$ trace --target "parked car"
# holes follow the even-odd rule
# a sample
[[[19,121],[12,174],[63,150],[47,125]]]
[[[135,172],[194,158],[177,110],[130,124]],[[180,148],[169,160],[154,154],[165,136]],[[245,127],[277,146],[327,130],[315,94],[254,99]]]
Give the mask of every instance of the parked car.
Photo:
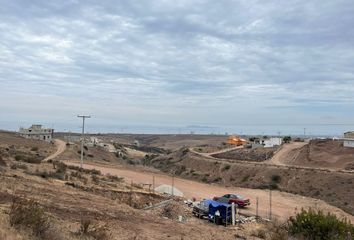
[[[235,203],[236,207],[245,207],[249,205],[250,205],[250,200],[239,195],[235,194],[226,194],[221,197],[214,197],[213,200],[216,201],[223,203],[229,203],[227,204]]]

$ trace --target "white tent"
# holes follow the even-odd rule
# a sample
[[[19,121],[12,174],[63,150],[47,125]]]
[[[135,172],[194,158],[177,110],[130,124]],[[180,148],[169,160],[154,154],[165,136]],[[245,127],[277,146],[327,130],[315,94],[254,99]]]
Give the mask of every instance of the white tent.
[[[155,188],[155,191],[161,193],[169,194],[172,195],[172,192],[174,196],[176,196],[183,197],[183,193],[179,190],[177,188],[173,187],[170,185],[162,184],[164,185],[161,185]],[[173,188],[173,191],[172,190]]]

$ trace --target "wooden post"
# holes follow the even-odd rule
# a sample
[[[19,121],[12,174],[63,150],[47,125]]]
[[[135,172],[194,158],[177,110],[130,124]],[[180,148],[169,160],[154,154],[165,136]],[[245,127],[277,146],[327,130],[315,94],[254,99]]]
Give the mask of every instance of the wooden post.
[[[232,225],[235,225],[236,220],[235,211],[235,204],[236,203],[232,202],[231,207],[232,215],[231,213],[232,219]]]
[[[256,201],[256,218],[259,218],[259,199],[257,196]]]
[[[153,183],[152,184],[153,192],[155,195],[155,175],[153,175]]]

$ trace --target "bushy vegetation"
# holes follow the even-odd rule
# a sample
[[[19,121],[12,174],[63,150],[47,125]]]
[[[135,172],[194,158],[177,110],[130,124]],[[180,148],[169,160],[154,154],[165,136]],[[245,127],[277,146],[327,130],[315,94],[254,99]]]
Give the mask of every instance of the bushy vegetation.
[[[19,163],[13,163],[15,164],[11,164],[10,168],[14,170],[19,169],[27,170],[28,169],[27,165]]]
[[[227,164],[223,167],[222,171],[226,171],[230,169],[232,167],[228,164]]]
[[[105,226],[100,226],[96,223],[94,223],[91,219],[83,218],[82,218],[80,222],[80,229],[79,227],[78,235],[85,237],[89,237],[91,239],[103,240],[110,239],[110,235],[108,232],[108,231]]]
[[[50,223],[43,209],[39,205],[38,203],[33,200],[27,200],[17,197],[15,197],[12,202],[10,209],[9,215],[10,225],[16,228],[26,228],[31,230],[34,235],[40,238],[45,238],[46,234],[50,227]]]
[[[6,166],[6,162],[3,160],[1,156],[0,157],[0,166]]]
[[[303,210],[294,217],[290,217],[288,224],[288,231],[290,235],[300,238],[304,239],[315,240],[319,239],[324,240],[334,240],[332,239],[341,240],[354,239],[354,227],[351,223],[346,220],[341,220],[336,217],[336,215],[328,213],[326,214],[319,210],[317,211],[311,209],[307,210]]]
[[[38,151],[38,147],[33,147],[32,146],[31,151]]]
[[[283,140],[284,143],[288,143],[292,140],[291,136],[285,136],[284,135]]]
[[[44,158],[38,155],[39,154],[34,155],[30,154],[32,155],[24,154],[16,154],[18,155],[14,155],[16,156],[14,157],[16,161],[20,161],[34,164],[38,164],[41,163],[41,162]]]

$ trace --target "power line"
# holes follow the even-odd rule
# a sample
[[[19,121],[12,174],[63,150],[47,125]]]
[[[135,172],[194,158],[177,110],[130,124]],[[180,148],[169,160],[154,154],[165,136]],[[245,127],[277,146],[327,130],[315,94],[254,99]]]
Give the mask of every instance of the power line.
[[[85,123],[85,119],[87,118],[91,118],[91,116],[79,115],[76,117],[82,118],[82,132],[81,147],[81,154],[80,167],[82,170],[83,166],[83,158],[84,154],[83,156],[84,150],[83,152],[84,144],[84,137],[85,131],[84,133]]]

